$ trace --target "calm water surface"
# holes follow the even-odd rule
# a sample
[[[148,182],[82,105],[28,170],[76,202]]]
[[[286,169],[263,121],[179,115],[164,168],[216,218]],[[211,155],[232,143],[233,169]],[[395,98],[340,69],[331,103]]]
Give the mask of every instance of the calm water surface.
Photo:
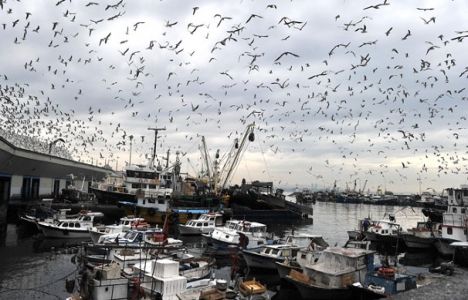
[[[0,248],[0,299],[64,299],[69,296],[65,289],[65,278],[71,279],[76,277],[75,266],[72,262],[73,254],[67,254],[67,248],[71,246],[69,241],[45,239],[39,234],[32,235],[24,226],[18,226],[11,223],[8,227],[7,239],[4,246]],[[387,219],[389,213],[395,214],[397,221],[404,228],[415,226],[417,221],[424,220],[420,208],[407,208],[388,206],[377,206],[362,204],[349,204],[318,202],[314,207],[314,224],[303,225],[299,224],[269,224],[269,230],[280,236],[291,233],[291,231],[317,234],[321,234],[330,245],[343,245],[347,240],[347,230],[351,230],[356,228],[358,220],[369,216],[373,219]],[[278,283],[279,279],[275,274],[250,274],[269,283],[269,287]],[[229,272],[230,258],[219,258],[220,268],[218,275],[224,278]],[[287,292],[281,291],[275,299],[285,299],[291,296],[291,291]],[[186,242],[196,244],[200,243],[200,238],[186,238]],[[71,241],[75,244],[80,242]]]

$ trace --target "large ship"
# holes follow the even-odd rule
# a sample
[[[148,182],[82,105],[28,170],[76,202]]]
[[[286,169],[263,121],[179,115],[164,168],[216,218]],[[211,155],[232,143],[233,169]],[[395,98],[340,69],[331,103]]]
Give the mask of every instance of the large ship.
[[[95,194],[100,204],[113,204],[117,205],[122,201],[136,203],[136,195],[138,191],[142,191],[147,197],[155,197],[172,193],[172,172],[166,172],[160,168],[142,165],[129,165],[121,173],[107,178],[105,182],[98,183],[91,187],[90,188],[90,192]]]

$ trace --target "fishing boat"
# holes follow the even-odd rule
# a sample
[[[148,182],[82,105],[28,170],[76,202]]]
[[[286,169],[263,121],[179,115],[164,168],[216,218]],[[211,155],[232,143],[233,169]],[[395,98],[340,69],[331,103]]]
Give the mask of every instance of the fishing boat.
[[[326,248],[322,253],[317,263],[312,265],[305,265],[303,274],[293,270],[285,279],[295,285],[303,299],[352,299],[352,291],[347,287],[355,282],[365,278],[366,274],[374,268],[373,258],[375,252],[367,250],[340,248]]]
[[[295,270],[301,274],[305,265],[312,265],[317,263],[322,251],[328,247],[328,243],[326,243],[320,235],[311,240],[308,246],[302,249],[297,252],[296,256],[291,258],[287,257],[281,262],[275,262],[278,274],[279,274],[280,278],[284,278],[290,274],[291,270]]]
[[[198,219],[193,219],[189,220],[186,224],[178,224],[179,233],[182,235],[199,235],[204,234],[211,233],[216,227],[223,226],[223,214],[219,213],[210,213],[206,214],[202,214]]]
[[[394,246],[397,245],[400,238],[401,226],[397,223],[394,215],[390,214],[388,220],[381,220],[372,222],[368,230],[364,232],[365,238],[372,242],[377,242],[382,243],[389,244]]]
[[[230,246],[239,247],[246,249],[250,249],[259,247],[268,243],[267,238],[267,225],[260,223],[241,220],[228,220],[224,226],[216,228],[211,234],[203,234],[204,237],[208,239],[208,244],[220,249],[226,248]]]
[[[160,167],[155,167],[152,160],[147,165],[133,164],[126,166],[120,177],[108,177],[105,182],[94,184],[89,191],[95,194],[99,203],[106,204],[133,203],[137,203],[137,193],[144,193],[144,197],[157,199],[160,195],[164,196],[172,193],[172,181],[173,174],[167,170],[164,170]]]
[[[429,222],[418,222],[416,227],[407,230],[407,232],[402,232],[400,235],[406,245],[407,249],[428,249],[433,248],[435,238],[441,237],[442,230],[441,223]]]
[[[466,233],[468,229],[468,185],[463,185],[459,188],[451,188],[447,189],[448,199],[448,206],[447,211],[443,213],[442,232],[441,237],[435,238],[434,245],[440,254],[444,256],[453,256],[455,248],[449,245],[455,242],[467,242],[468,238]]]
[[[97,244],[100,245],[113,244],[125,246],[137,246],[144,245],[147,236],[152,236],[156,234],[162,234],[162,229],[157,227],[151,228],[139,228],[141,229],[135,228],[131,229],[126,232],[116,233],[106,235],[102,235],[99,239]]]
[[[248,250],[244,249],[242,252],[245,261],[249,269],[254,268],[259,269],[263,269],[276,270],[276,262],[281,262],[288,258],[291,259],[296,256],[300,248],[296,245],[284,244],[280,244],[278,245],[268,245],[262,246],[258,248]]]
[[[206,278],[200,279],[196,279],[188,283],[188,278],[180,275],[180,262],[170,259],[158,259],[140,264],[136,264],[134,267],[139,275],[135,280],[135,285],[142,288],[147,295],[153,295],[158,294],[162,296],[162,299],[177,299],[177,294],[184,292],[188,289],[191,288],[210,285],[211,280]]]
[[[93,243],[98,243],[100,237],[104,235],[123,233],[127,231],[132,228],[148,228],[149,224],[145,220],[144,218],[139,218],[132,216],[128,216],[120,219],[119,224],[111,225],[107,225],[95,226],[89,229],[90,236]]]
[[[70,219],[60,219],[53,222],[42,221],[37,223],[37,225],[44,235],[45,237],[56,238],[74,239],[83,238],[90,238],[89,233],[89,229],[102,219],[105,216],[100,212],[83,212],[78,218]]]

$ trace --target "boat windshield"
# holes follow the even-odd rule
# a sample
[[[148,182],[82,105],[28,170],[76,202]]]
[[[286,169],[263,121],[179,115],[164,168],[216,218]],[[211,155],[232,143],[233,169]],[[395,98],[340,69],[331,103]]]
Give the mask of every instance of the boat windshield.
[[[138,234],[138,232],[132,231],[128,231],[123,237],[124,239],[133,240],[135,239]]]

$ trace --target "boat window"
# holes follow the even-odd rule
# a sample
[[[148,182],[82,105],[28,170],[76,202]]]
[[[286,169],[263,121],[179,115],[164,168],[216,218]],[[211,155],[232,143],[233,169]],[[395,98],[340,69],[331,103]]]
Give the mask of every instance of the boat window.
[[[62,227],[68,227],[68,223],[63,223]]]
[[[132,188],[139,188],[142,186],[138,183],[132,183]]]
[[[305,259],[306,258],[306,254],[304,253],[301,254],[301,259]]]
[[[272,249],[271,253],[274,255],[278,254],[279,250],[277,249]]]
[[[452,235],[453,234],[453,230],[452,227],[447,227],[447,233],[448,235]]]
[[[321,277],[321,281],[324,285],[328,286],[330,282],[330,278],[327,276],[323,276]]]
[[[290,256],[290,250],[288,249],[284,249],[280,255],[283,256]]]
[[[468,196],[468,190],[464,189],[466,190],[463,190],[463,196]]]
[[[75,228],[80,228],[80,223],[76,223],[75,226]]]
[[[461,208],[461,213],[464,214],[465,214],[466,210],[465,208]]]
[[[257,244],[259,245],[263,245],[264,243],[264,242],[260,240],[260,242],[259,240]]]
[[[202,223],[196,223],[198,224],[195,226],[200,227],[202,226]]]
[[[69,227],[72,228],[76,227],[75,226],[75,223],[69,223]]]
[[[149,184],[149,189],[156,189],[156,185],[154,184]]]
[[[264,252],[265,254],[269,254],[271,251],[271,249],[269,248],[265,248]]]
[[[208,223],[206,222],[202,224],[204,225],[203,226],[207,227],[208,225]]]
[[[148,203],[151,203],[153,204],[157,201],[155,199],[151,198],[149,198],[148,201]]]
[[[455,207],[452,208],[453,213],[457,213],[457,208]]]
[[[158,204],[164,204],[165,202],[165,200],[163,199],[158,199]]]

